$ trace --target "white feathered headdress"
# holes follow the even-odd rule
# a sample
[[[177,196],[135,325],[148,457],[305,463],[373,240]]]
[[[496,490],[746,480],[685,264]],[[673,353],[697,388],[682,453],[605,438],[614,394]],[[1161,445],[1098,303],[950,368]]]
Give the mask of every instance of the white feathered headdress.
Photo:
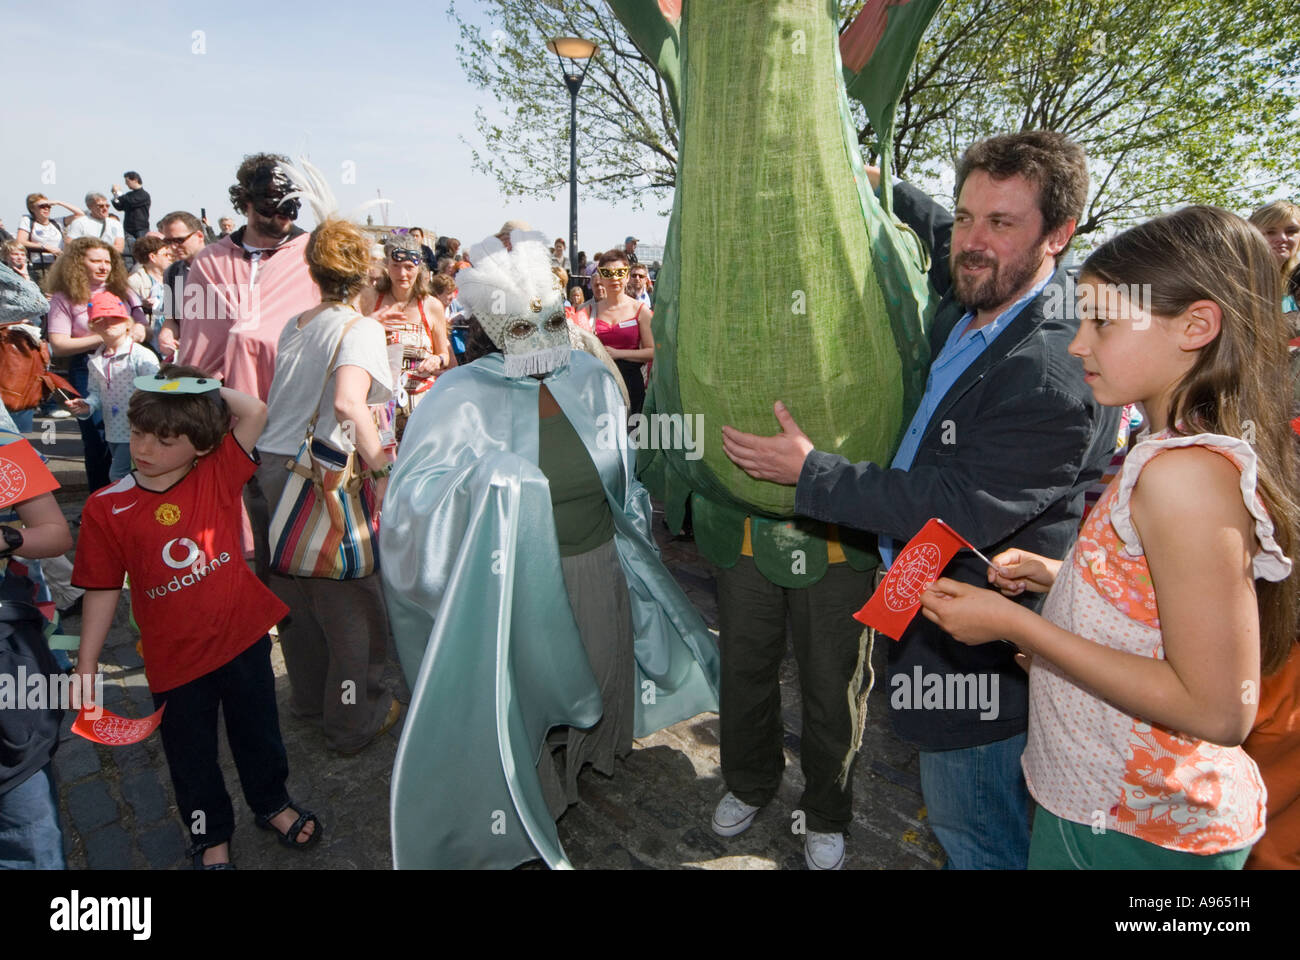
[[[546,235],[540,232],[515,230],[510,233],[511,249],[507,250],[497,237],[488,237],[469,250],[470,267],[461,269],[457,274],[458,297],[505,356],[508,376],[522,376],[549,372],[567,361],[570,347],[565,317],[562,285],[554,273]]]
[[[373,206],[390,202],[381,198],[367,201],[346,215],[339,214],[337,201],[329,184],[322,172],[304,157],[299,157],[298,166],[282,161],[277,162],[277,167],[286,176],[296,189],[280,200],[300,199],[306,201],[312,208],[318,224],[332,217],[342,217],[349,220],[358,221],[363,212]]]

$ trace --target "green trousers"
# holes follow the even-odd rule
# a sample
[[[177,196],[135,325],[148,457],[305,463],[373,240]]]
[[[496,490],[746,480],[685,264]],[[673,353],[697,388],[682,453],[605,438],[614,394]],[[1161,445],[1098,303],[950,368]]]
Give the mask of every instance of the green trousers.
[[[808,831],[835,832],[844,830],[852,820],[851,763],[856,744],[858,723],[856,699],[864,677],[869,675],[863,626],[851,617],[870,595],[874,572],[856,572],[846,563],[832,564],[821,581],[809,587],[790,589],[771,584],[758,570],[752,558],[741,555],[732,569],[716,568],[721,656],[720,706],[721,766],[728,789],[744,802],[761,807],[772,799],[779,787],[785,763],[779,672],[785,654],[788,618],[799,675],[802,724],[799,755],[806,785],[800,803]]]
[[[1251,848],[1210,855],[1204,855],[1167,849],[1130,835],[1114,831],[1094,833],[1091,826],[1064,820],[1038,805],[1033,820],[1028,869],[1129,870],[1241,870],[1248,856]]]

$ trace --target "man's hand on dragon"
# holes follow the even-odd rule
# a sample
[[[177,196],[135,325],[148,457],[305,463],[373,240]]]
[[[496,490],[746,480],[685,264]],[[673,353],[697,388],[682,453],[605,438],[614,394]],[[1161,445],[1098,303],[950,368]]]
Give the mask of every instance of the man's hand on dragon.
[[[806,458],[815,446],[798,426],[784,405],[779,401],[774,404],[775,415],[782,428],[782,433],[767,437],[741,432],[729,426],[723,426],[723,449],[727,456],[739,467],[752,477],[785,485],[796,485]]]

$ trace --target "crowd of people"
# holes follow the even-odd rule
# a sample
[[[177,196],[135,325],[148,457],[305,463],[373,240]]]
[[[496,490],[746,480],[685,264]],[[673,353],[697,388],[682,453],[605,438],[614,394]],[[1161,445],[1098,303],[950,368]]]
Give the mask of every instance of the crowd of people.
[[[48,309],[5,319],[41,331],[76,394],[49,398],[79,419],[88,485],[71,584],[86,591],[76,672],[86,700],[126,577],[177,802],[196,868],[229,869],[234,818],[216,756],[218,705],[255,822],[295,850],[319,842],[326,825],[284,790],[288,771],[269,658],[274,631],[286,659],[293,722],[318,723],[331,750],[353,755],[395,725],[403,707],[380,681],[391,636],[414,696],[392,784],[396,866],[509,866],[534,857],[564,863],[553,823],[574,802],[585,765],[610,774],[638,735],[719,708],[724,795],[711,824],[725,838],[742,833],[776,794],[783,765],[777,673],[786,647],[786,615],[765,623],[759,611],[789,603],[806,712],[802,742],[809,868],[842,866],[857,718],[841,680],[862,673],[851,606],[772,596],[750,553],[718,577],[722,652],[657,555],[631,454],[596,440],[602,416],[639,414],[654,374],[654,273],[636,257],[637,238],[588,258],[514,220],[472,248],[414,227],[377,237],[339,216],[314,177],[277,154],[252,154],[238,168],[229,198],[245,225],[172,211],[149,228],[150,199],[137,172],[81,209],[34,192],[3,259],[18,279],[40,279]],[[892,464],[854,463],[818,450],[779,404],[782,433],[767,438],[718,427],[728,457],[755,479],[796,486],[797,514],[876,535],[886,567],[930,515],[952,520],[993,562],[958,561],[923,593],[922,616],[891,652],[891,669],[926,675],[999,673],[1000,717],[977,723],[966,708],[894,712],[895,729],[917,747],[929,821],[954,868],[1173,867],[1300,866],[1295,561],[1300,555],[1296,444],[1300,207],[1279,201],[1243,217],[1192,205],[1116,234],[1090,253],[1079,272],[1079,315],[1049,309],[1088,190],[1084,151],[1060,135],[1029,132],[974,144],[958,164],[955,215],[906,184],[895,185],[894,208],[934,254],[930,280],[939,297],[927,387]],[[0,866],[63,866],[50,746],[6,766],[0,785]],[[23,532],[2,554],[33,561],[68,551],[72,539],[49,494],[18,506]],[[509,845],[468,827],[480,809],[512,811]],[[311,234],[295,225],[304,199],[318,214]],[[11,565],[3,589],[14,596],[30,587]],[[1005,671],[999,640],[1019,649],[1016,673]],[[31,427],[32,408],[15,411],[10,433]],[[343,517],[312,507],[338,493]],[[1085,518],[1085,492],[1105,488]],[[941,439],[955,417],[963,439]]]

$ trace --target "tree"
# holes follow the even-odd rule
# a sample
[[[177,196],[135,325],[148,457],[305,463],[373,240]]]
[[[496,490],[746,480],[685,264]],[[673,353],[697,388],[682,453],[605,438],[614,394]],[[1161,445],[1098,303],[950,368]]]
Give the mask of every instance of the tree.
[[[1209,202],[1244,211],[1300,179],[1300,163],[1293,142],[1300,77],[1300,0],[950,0],[932,22],[899,104],[894,149],[895,171],[937,192],[965,144],[997,132],[1042,127],[1063,131],[1087,148],[1094,182],[1080,234],[1104,232],[1183,202]],[[491,90],[506,108],[508,122],[500,126],[478,116],[487,151],[474,159],[510,193],[553,192],[567,181],[565,92],[555,60],[545,53],[545,38],[562,34],[584,35],[602,45],[579,100],[580,184],[607,199],[660,200],[676,180],[677,134],[665,88],[603,3],[580,0],[489,0],[489,17],[500,26],[488,36],[458,16],[461,64],[475,84]],[[859,138],[868,163],[876,159],[874,131],[859,111]],[[842,5],[846,26],[862,7],[861,1]]]
[[[895,157],[897,168],[923,180],[935,180],[969,142],[999,131],[1047,127],[1071,136],[1088,150],[1094,185],[1079,233],[1087,234],[1125,224],[1178,204],[1198,201],[1246,210],[1297,177],[1300,166],[1293,146],[1300,38],[1294,27],[1300,8],[1296,0],[1117,0],[965,0],[942,8],[925,41],[900,105]],[[865,124],[859,134],[870,155],[871,132]]]
[[[484,152],[473,150],[474,165],[495,177],[503,191],[512,195],[539,193],[551,195],[568,183],[568,95],[555,56],[546,50],[546,40],[559,36],[580,36],[600,45],[579,95],[579,183],[608,200],[630,200],[639,207],[648,195],[662,200],[674,187],[678,154],[677,131],[666,89],[648,60],[640,54],[604,3],[585,0],[485,0],[474,5],[485,12],[495,26],[486,32],[462,16],[454,1],[448,8],[461,33],[457,48],[460,66],[475,85],[491,92],[503,107],[508,122],[496,124],[481,109],[476,112],[477,126],[486,146]]]

